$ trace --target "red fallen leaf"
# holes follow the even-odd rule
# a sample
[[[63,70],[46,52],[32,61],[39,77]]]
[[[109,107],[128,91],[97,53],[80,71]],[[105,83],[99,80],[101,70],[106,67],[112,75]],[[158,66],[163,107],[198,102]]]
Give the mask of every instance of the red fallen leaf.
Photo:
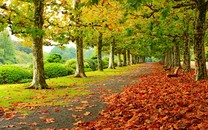
[[[100,114],[98,120],[84,123],[80,124],[76,129],[83,129],[87,128],[92,129],[103,129],[103,125],[105,128],[118,129],[170,129],[207,129],[207,107],[208,80],[205,80],[197,82],[194,81],[194,70],[190,73],[182,73],[182,71],[179,71],[179,76],[176,78],[167,78],[165,73],[160,70],[158,70],[159,66],[155,66],[152,70],[151,68],[152,74],[147,75],[139,77],[139,84],[132,86],[126,87],[122,93],[117,94],[117,96],[110,96],[106,102],[110,102],[110,106]],[[139,116],[140,113],[143,116]]]
[[[61,130],[69,130],[66,128],[61,128]]]
[[[32,126],[37,126],[39,124],[37,122],[33,122],[28,125]]]
[[[57,108],[54,108],[54,112],[59,112],[61,111]]]
[[[0,117],[4,115],[4,113],[5,113],[3,108],[0,108]]]
[[[6,120],[9,120],[14,118],[15,116],[15,112],[9,112],[5,113],[5,116]]]

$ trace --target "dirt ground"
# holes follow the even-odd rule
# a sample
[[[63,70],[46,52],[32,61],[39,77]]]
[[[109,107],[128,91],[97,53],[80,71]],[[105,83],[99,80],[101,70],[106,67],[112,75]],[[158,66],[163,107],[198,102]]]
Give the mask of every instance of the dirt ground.
[[[72,98],[67,105],[63,106],[53,107],[41,107],[37,109],[27,116],[25,117],[20,115],[10,120],[0,120],[0,129],[2,130],[6,129],[13,130],[44,130],[42,129],[49,130],[65,130],[70,129],[76,127],[77,123],[93,120],[95,120],[99,113],[109,105],[105,103],[104,98],[122,91],[124,87],[136,84],[139,80],[138,79],[140,75],[145,75],[151,73],[151,68],[154,68],[154,63],[145,63],[139,65],[134,69],[121,75],[111,77],[106,80],[100,82],[94,83],[90,83],[86,86],[90,86],[85,90],[90,92],[90,95],[79,96]]]

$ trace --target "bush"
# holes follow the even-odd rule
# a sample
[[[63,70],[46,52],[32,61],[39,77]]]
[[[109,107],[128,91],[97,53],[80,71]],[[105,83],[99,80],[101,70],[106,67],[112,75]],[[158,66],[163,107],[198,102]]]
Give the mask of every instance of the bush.
[[[66,61],[63,60],[61,55],[59,54],[54,53],[56,54],[51,54],[48,56],[46,61],[50,63],[63,63]]]
[[[58,63],[48,63],[44,65],[45,75],[46,78],[52,78],[56,77],[67,76],[69,73],[68,69],[62,64]]]
[[[75,73],[75,69],[71,68],[68,68],[67,66],[68,72],[68,74],[71,75]]]
[[[66,61],[65,65],[67,68],[71,68],[75,70],[76,68],[76,59],[71,59],[67,61]]]
[[[32,78],[32,74],[30,73],[26,70],[22,68],[17,66],[12,66],[7,65],[3,66],[0,66],[0,81],[1,85],[3,83],[13,83],[18,82],[24,79],[30,79]]]

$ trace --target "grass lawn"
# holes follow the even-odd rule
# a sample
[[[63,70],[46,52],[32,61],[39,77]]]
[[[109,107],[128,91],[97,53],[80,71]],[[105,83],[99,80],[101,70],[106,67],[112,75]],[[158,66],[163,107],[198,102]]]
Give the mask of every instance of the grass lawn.
[[[73,75],[69,76],[62,77],[49,79],[45,80],[51,89],[43,90],[38,90],[24,89],[31,83],[19,84],[10,84],[0,85],[0,106],[6,108],[18,110],[19,109],[29,109],[33,107],[40,106],[52,106],[63,105],[67,103],[65,102],[69,102],[69,98],[79,95],[88,94],[88,92],[84,90],[87,86],[88,88],[87,83],[89,83],[98,82],[103,80],[109,78],[109,76],[118,75],[129,71],[136,67],[140,66],[138,65],[131,65],[133,66],[122,67],[118,67],[115,69],[106,69],[102,72],[96,71],[90,72],[86,72],[87,77],[89,78],[74,78]]]

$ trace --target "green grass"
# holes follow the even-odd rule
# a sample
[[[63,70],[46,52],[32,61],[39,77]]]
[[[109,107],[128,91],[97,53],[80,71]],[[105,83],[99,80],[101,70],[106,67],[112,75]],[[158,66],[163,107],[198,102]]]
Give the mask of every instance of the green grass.
[[[41,106],[52,106],[63,105],[69,102],[69,98],[79,95],[88,94],[88,92],[84,90],[86,89],[88,83],[98,82],[106,79],[110,76],[117,75],[127,72],[136,67],[138,67],[138,65],[132,65],[134,66],[122,67],[118,67],[115,69],[106,69],[102,72],[96,71],[90,72],[86,72],[87,77],[89,78],[74,78],[73,75],[69,76],[47,79],[46,81],[49,86],[52,89],[42,90],[37,90],[25,89],[29,84],[30,83],[20,84],[10,84],[0,85],[0,106],[15,109],[28,109],[32,107]]]

